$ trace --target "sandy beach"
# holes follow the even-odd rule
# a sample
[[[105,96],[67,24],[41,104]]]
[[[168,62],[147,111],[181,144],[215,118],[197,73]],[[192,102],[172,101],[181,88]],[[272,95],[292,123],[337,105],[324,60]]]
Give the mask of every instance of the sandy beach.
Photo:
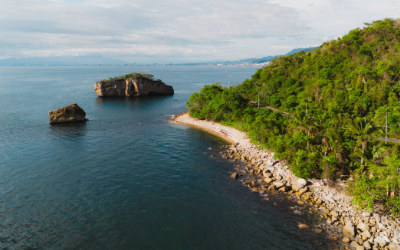
[[[210,121],[196,119],[191,117],[188,113],[184,113],[174,117],[172,120],[177,123],[188,125],[202,130],[220,137],[229,142],[233,144],[239,145],[243,147],[254,147],[254,145],[250,142],[250,138],[243,132],[238,130],[231,127],[225,126],[221,124]]]

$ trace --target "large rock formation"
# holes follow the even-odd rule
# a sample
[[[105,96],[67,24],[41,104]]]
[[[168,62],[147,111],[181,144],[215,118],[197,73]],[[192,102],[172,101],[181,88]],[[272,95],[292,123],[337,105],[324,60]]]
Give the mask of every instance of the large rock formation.
[[[53,111],[49,111],[50,120],[50,124],[58,123],[73,122],[85,122],[89,119],[86,119],[86,114],[84,110],[76,104],[72,104],[65,107],[60,108]]]
[[[123,78],[119,79],[104,80],[96,82],[94,86],[96,94],[101,97],[114,96],[124,96],[128,97],[133,96],[158,95],[173,95],[174,93],[172,86],[167,85],[160,80],[153,80],[151,75],[147,75],[141,74],[134,73],[127,75]]]

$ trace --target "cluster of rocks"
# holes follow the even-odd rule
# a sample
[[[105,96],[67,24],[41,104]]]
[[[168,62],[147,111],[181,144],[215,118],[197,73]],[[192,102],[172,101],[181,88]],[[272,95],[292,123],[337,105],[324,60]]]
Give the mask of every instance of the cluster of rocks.
[[[173,95],[174,91],[173,87],[166,84],[160,80],[153,80],[151,75],[131,73],[129,78],[124,79],[108,80],[99,81],[94,84],[95,93],[100,97],[128,97],[152,95]],[[85,122],[89,120],[86,118],[86,114],[84,110],[76,104],[72,104],[49,112],[50,120],[49,124],[77,122]]]
[[[236,166],[231,178],[240,180],[249,188],[254,192],[261,193],[280,191],[299,197],[299,203],[308,203],[318,210],[325,219],[327,224],[341,228],[343,233],[340,237],[347,248],[356,249],[381,249],[400,250],[400,220],[389,215],[383,215],[360,210],[352,204],[351,197],[344,192],[345,183],[341,182],[337,182],[334,186],[330,185],[324,180],[305,180],[294,176],[285,162],[278,161],[273,158],[273,153],[269,151],[257,148],[256,146],[246,147],[244,147],[238,144],[234,145],[230,145],[225,152],[222,152],[223,157],[235,161],[241,161],[246,163],[245,167]],[[307,224],[301,227],[298,228],[306,228]]]

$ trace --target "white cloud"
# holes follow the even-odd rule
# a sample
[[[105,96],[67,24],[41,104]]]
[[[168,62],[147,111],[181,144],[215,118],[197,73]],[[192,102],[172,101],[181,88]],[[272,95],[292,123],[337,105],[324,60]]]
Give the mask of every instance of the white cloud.
[[[148,55],[148,61],[169,62],[222,59],[234,59],[263,56],[284,53],[293,48],[319,45],[326,39],[333,39],[366,22],[387,17],[396,17],[400,11],[400,2],[389,0],[374,1],[370,0],[301,0],[263,0],[194,0],[190,1],[180,0],[159,1],[151,0],[117,0],[112,1],[104,0],[1,0],[0,5],[0,57],[4,58],[9,57],[100,54],[124,59],[131,62],[139,56],[144,63]]]

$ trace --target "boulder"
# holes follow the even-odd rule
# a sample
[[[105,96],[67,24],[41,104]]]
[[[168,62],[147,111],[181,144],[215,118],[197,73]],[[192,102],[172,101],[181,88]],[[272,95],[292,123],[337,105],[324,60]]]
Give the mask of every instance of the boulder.
[[[141,74],[137,73],[134,73],[127,75],[123,78],[106,80],[99,81],[94,84],[94,88],[96,93],[99,97],[130,97],[135,96],[158,95],[173,95],[174,91],[173,87],[166,84],[160,80],[153,80],[152,75]]]
[[[389,246],[389,250],[400,250],[400,244],[392,243],[390,243]]]
[[[380,234],[375,238],[374,242],[378,244],[382,247],[383,247],[388,243],[390,243],[390,239],[388,239],[385,235],[381,233],[382,234]]]
[[[288,186],[284,186],[280,188],[277,190],[284,192],[288,192],[289,191],[289,187]]]
[[[351,238],[355,236],[355,227],[351,224],[346,224],[343,228],[343,234],[348,237],[352,237]]]
[[[365,223],[361,223],[357,224],[357,229],[359,229],[364,232],[367,231],[371,230],[370,229],[369,225]]]
[[[370,250],[372,248],[369,242],[367,241],[366,240],[363,244],[364,248],[368,250]]]
[[[371,213],[369,212],[363,212],[361,215],[364,217],[370,217],[371,215]]]
[[[310,229],[310,227],[306,224],[298,224],[298,228],[301,229]]]
[[[271,178],[273,176],[272,173],[265,171],[263,172],[263,176],[267,178]]]
[[[307,192],[303,194],[302,193],[302,198],[306,201],[307,201],[311,198],[313,194],[311,192]]]
[[[50,117],[50,124],[58,123],[77,122],[85,122],[89,120],[85,118],[86,114],[84,110],[76,104],[72,104],[67,106],[57,109],[53,111],[49,111],[48,113]]]
[[[308,191],[308,187],[303,187],[305,188],[301,188],[299,191],[298,189],[298,192],[300,195]]]
[[[272,185],[274,185],[276,189],[278,189],[284,186],[285,185],[281,182],[276,181],[272,183],[274,184]]]
[[[292,189],[295,191],[298,191],[303,188],[306,187],[307,183],[308,182],[304,179],[300,178],[292,185]]]
[[[235,172],[231,174],[231,178],[233,179],[237,179],[239,176],[240,175],[236,172]]]
[[[370,232],[369,231],[365,231],[361,233],[361,236],[364,238],[368,239],[372,236]]]
[[[274,181],[273,180],[273,179],[267,177],[267,178],[264,179],[264,181],[268,184],[269,184]]]
[[[356,241],[352,241],[350,244],[350,246],[354,249],[359,249],[361,247]]]
[[[299,178],[296,183],[298,185],[302,187],[306,186],[307,185],[307,181],[305,179],[301,178]]]
[[[393,241],[396,242],[400,243],[400,229],[396,229],[393,233],[394,234],[393,237]]]

